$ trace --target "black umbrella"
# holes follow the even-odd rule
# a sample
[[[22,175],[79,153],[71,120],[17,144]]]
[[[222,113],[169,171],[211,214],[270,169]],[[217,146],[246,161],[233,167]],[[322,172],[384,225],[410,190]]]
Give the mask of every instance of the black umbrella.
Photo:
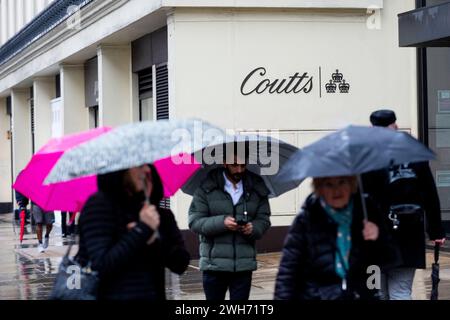
[[[247,169],[261,176],[270,192],[269,197],[277,197],[282,194],[297,187],[299,185],[288,181],[284,183],[275,179],[279,171],[293,154],[300,151],[298,148],[284,141],[269,136],[265,136],[250,134],[243,134],[227,137],[231,142],[212,144],[205,149],[195,153],[196,159],[202,163],[202,168],[195,173],[185,184],[182,188],[182,191],[192,196],[207,176],[208,172],[222,166],[224,152],[230,147],[234,148],[234,144],[238,143],[237,150],[230,149],[239,153],[240,147],[248,146],[248,158]],[[208,163],[205,156],[214,153],[219,163],[213,161]]]
[[[313,143],[291,156],[279,173],[275,178],[279,184],[299,184],[308,177],[324,177],[357,175],[361,192],[364,217],[368,218],[364,199],[360,174],[402,163],[427,161],[435,158],[434,153],[420,142],[407,133],[379,127],[350,126],[330,134]]]
[[[432,282],[432,288],[430,298],[430,300],[438,300],[438,285],[440,281],[439,276],[439,254],[440,244],[436,243],[435,242],[434,253],[434,262],[432,265],[432,272],[431,276]]]

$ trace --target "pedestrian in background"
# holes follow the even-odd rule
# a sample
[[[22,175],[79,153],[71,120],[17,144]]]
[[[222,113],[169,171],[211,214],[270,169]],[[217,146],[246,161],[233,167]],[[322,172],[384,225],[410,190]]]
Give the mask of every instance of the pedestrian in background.
[[[38,253],[43,253],[48,247],[49,243],[49,239],[53,226],[54,221],[55,223],[55,216],[54,211],[45,211],[35,204],[36,203],[31,202],[31,210],[34,220],[36,224],[36,231],[38,242]],[[43,231],[44,225],[46,229],[44,239],[43,238]]]
[[[61,214],[61,225],[62,237],[65,238],[68,236],[75,235],[76,231],[76,227],[75,220],[76,212],[69,212],[69,225],[67,223],[67,214],[68,212],[62,211]]]
[[[368,173],[363,176],[364,190],[373,196],[378,203],[400,254],[401,266],[382,273],[382,298],[393,300],[411,300],[413,282],[416,269],[422,269],[426,268],[425,228],[429,237],[434,243],[443,244],[445,240],[445,231],[442,224],[440,202],[433,176],[427,162],[408,163]],[[396,114],[392,110],[384,109],[373,112],[370,116],[371,125],[383,127],[394,130],[398,130]]]
[[[19,210],[15,210],[15,219],[18,220],[20,219],[20,211],[25,210],[26,216],[25,214],[25,219],[26,219],[28,218],[29,212],[27,208],[27,207],[29,203],[29,199],[20,193],[16,190],[15,193],[16,202],[19,208],[17,209]],[[26,223],[28,222],[25,220],[25,224]]]

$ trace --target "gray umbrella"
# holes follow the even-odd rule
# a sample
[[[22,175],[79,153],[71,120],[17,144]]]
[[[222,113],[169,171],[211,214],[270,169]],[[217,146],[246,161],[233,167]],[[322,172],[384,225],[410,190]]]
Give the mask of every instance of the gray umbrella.
[[[276,197],[298,186],[290,182],[275,182],[275,178],[287,161],[294,153],[300,150],[289,143],[271,137],[258,135],[237,135],[235,136],[227,136],[227,140],[223,143],[212,145],[195,154],[196,159],[202,163],[202,168],[195,173],[186,183],[182,188],[182,191],[188,194],[193,195],[202,182],[206,177],[209,171],[219,167],[223,166],[223,157],[224,151],[228,148],[233,148],[234,143],[237,143],[237,151],[239,155],[241,147],[247,145],[248,149],[248,158],[247,169],[261,176],[270,192],[270,197]],[[211,155],[210,159],[207,155]]]
[[[359,175],[363,173],[388,167],[392,165],[432,160],[436,157],[433,152],[410,135],[406,133],[385,128],[377,127],[350,126],[328,135],[316,142],[306,147],[292,156],[276,178],[276,183],[287,183],[300,184],[306,177],[325,177]],[[366,202],[362,201],[364,207]]]
[[[223,140],[226,135],[223,130],[204,121],[193,119],[187,120],[163,120],[153,122],[149,121],[129,124],[118,127],[96,138],[71,149],[63,154],[47,177],[45,183],[52,183],[65,181],[84,176],[102,174],[147,164],[163,158],[182,153],[191,153]]]
[[[276,178],[282,181],[291,181],[299,184],[304,179],[308,177],[323,177],[355,175],[388,167],[392,165],[432,160],[436,157],[433,152],[407,133],[379,127],[350,126],[328,135],[316,142],[295,153]]]

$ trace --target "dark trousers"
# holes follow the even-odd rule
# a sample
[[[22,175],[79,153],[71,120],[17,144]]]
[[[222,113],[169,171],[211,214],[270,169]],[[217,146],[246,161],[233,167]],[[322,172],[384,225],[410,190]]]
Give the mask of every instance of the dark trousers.
[[[61,228],[62,233],[66,235],[75,234],[75,221],[69,226],[67,226],[67,212],[61,212]],[[69,219],[70,221],[75,213],[71,212],[70,212],[69,215]]]
[[[250,293],[252,277],[252,271],[237,272],[236,272],[203,271],[203,286],[206,298],[206,300],[225,300],[225,296],[228,289],[230,292],[230,300],[248,300]]]

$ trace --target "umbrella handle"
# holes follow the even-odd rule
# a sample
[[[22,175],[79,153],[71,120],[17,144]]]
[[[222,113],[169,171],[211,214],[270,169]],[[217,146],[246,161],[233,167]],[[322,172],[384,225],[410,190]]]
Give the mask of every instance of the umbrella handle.
[[[145,204],[149,205],[151,204],[149,198],[149,196],[147,194],[147,187],[145,179],[145,176],[143,180],[142,179],[143,186],[145,197]],[[157,239],[161,238],[160,237],[160,234],[158,230],[155,230],[155,234]]]
[[[435,243],[434,250],[434,261],[437,265],[439,261],[439,259],[440,244],[439,243]]]
[[[358,173],[357,178],[360,191],[361,200],[363,211],[364,221],[368,221],[368,216],[366,204],[364,196],[364,190],[362,182],[361,175],[359,174]]]

